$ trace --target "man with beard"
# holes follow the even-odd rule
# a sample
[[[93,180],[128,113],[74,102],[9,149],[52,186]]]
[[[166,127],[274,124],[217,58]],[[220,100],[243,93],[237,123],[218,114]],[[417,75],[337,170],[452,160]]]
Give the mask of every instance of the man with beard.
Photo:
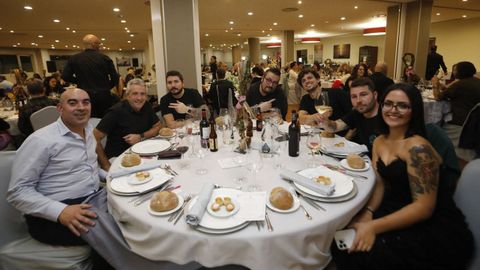
[[[163,96],[160,101],[160,109],[166,124],[169,128],[176,128],[177,124],[176,120],[181,119],[185,119],[186,114],[193,114],[196,108],[201,107],[204,103],[202,97],[196,89],[184,88],[184,84],[183,75],[177,71],[173,70],[166,73],[166,84],[168,93]]]
[[[110,108],[97,126],[93,131],[95,137],[97,141],[97,148],[96,150],[101,168],[108,172],[110,168],[110,163],[109,158],[116,157],[133,145],[143,140],[156,136],[161,126],[159,119],[153,110],[151,105],[147,100],[147,95],[145,85],[142,79],[135,78],[128,81],[125,99]],[[102,147],[101,140],[108,135],[105,148]]]
[[[285,119],[287,113],[288,107],[287,100],[283,92],[282,88],[279,84],[280,78],[280,70],[276,68],[269,68],[264,74],[260,82],[251,85],[249,90],[246,96],[246,101],[251,107],[258,108],[261,112],[265,112],[273,108],[278,108],[282,114],[282,118]]]
[[[329,105],[333,111],[331,112],[330,119],[335,120],[339,119],[347,114],[351,111],[351,104],[348,98],[348,94],[344,91],[339,91],[335,89],[328,90],[320,88],[320,76],[314,69],[305,69],[300,72],[297,81],[307,93],[302,98],[300,102],[299,114],[300,124],[317,125],[321,119],[315,108],[315,101],[321,96],[322,90],[328,93]]]
[[[377,101],[377,93],[374,89],[374,83],[368,78],[361,77],[354,80],[351,85],[350,92],[350,97],[354,110],[343,117],[334,121],[328,119],[328,115],[322,115],[318,114],[314,115],[316,122],[323,123],[326,130],[331,132],[335,132],[348,129],[346,128],[354,129],[354,134],[350,139],[350,140],[360,144],[365,144],[371,153],[373,142],[376,137],[375,128],[375,124],[377,121],[379,105]]]

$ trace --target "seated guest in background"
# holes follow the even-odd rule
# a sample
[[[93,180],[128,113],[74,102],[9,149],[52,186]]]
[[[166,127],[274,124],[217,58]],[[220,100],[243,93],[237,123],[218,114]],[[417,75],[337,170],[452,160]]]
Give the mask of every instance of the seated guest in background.
[[[228,108],[229,96],[230,95],[232,99],[232,106],[235,106],[237,102],[234,92],[235,88],[232,82],[225,79],[225,70],[220,68],[217,71],[217,80],[211,84],[210,89],[207,95],[207,97],[212,105],[212,106],[217,116],[220,114],[220,108]]]
[[[320,88],[320,75],[312,69],[303,69],[298,76],[298,84],[300,84],[307,93],[302,98],[300,102],[299,117],[301,123],[304,124],[314,125],[318,124],[317,120],[320,120],[319,115],[315,108],[317,98],[321,100],[321,95],[322,91],[328,92],[327,93],[330,105],[333,111],[330,117],[332,120],[336,120],[344,116],[350,112],[352,108],[351,103],[346,92],[333,89],[328,90]]]
[[[374,70],[375,71],[370,77],[375,85],[375,89],[377,93],[377,99],[381,98],[380,97],[387,88],[389,86],[394,84],[393,80],[390,78],[386,76],[388,69],[388,68],[385,62],[378,62],[375,67]]]
[[[59,88],[59,83],[55,77],[54,76],[50,76],[45,78],[43,83],[45,90],[45,95],[48,96],[52,93],[56,93],[59,94],[63,91],[60,90],[64,90],[60,87]]]
[[[128,68],[127,69],[127,75],[125,76],[125,80],[124,84],[127,85],[129,81],[133,79],[134,77],[135,79],[135,69],[134,67],[130,67]]]
[[[263,69],[258,66],[256,66],[252,68],[251,75],[252,79],[250,83],[253,84],[254,84],[261,81],[262,77],[264,73]]]
[[[11,92],[13,88],[14,84],[7,80],[6,81],[6,77],[2,75],[0,75],[0,97],[2,97],[6,96],[6,93]]]
[[[111,165],[108,158],[116,157],[133,145],[143,140],[157,135],[161,126],[158,116],[154,112],[151,105],[147,100],[146,88],[143,80],[136,78],[129,81],[127,87],[125,99],[110,108],[97,126],[93,131],[97,144],[97,154],[102,169],[108,171]],[[107,135],[107,139],[105,149],[101,146],[101,141]]]
[[[354,79],[361,77],[369,77],[369,70],[367,65],[363,63],[359,63],[361,64],[356,65],[353,69],[350,76],[347,78],[344,84],[344,90],[347,92],[351,91],[350,90],[350,85]]]
[[[449,100],[451,104],[452,120],[444,125],[443,127],[452,141],[456,148],[457,156],[464,161],[468,161],[474,158],[474,151],[464,150],[458,147],[458,142],[463,125],[470,111],[476,104],[480,102],[480,79],[474,76],[476,73],[476,67],[470,62],[459,62],[456,66],[456,76],[458,80],[450,85],[448,88],[442,89],[439,85],[438,80],[432,79],[433,84],[439,88],[438,98],[442,100]]]
[[[280,77],[280,70],[276,68],[271,68],[266,70],[260,82],[251,85],[246,96],[246,102],[251,106],[259,108],[261,112],[265,112],[273,108],[278,108],[280,111],[284,120],[286,116],[288,108],[287,99],[285,96],[281,86],[279,85]]]
[[[377,101],[377,93],[374,88],[373,82],[369,78],[361,77],[356,79],[351,83],[350,94],[350,99],[353,106],[353,110],[341,118],[334,121],[328,119],[328,115],[324,115],[316,114],[311,117],[313,120],[323,124],[324,128],[328,131],[335,132],[348,129],[348,128],[353,130],[348,139],[357,143],[366,145],[370,154],[372,149],[373,143],[376,137],[375,126],[379,116],[378,111],[379,105]]]
[[[30,119],[30,116],[35,112],[45,107],[50,106],[56,106],[57,102],[48,98],[45,94],[45,91],[42,80],[37,79],[30,78],[32,79],[27,79],[26,83],[27,87],[30,97],[27,103],[23,106],[19,108],[18,127],[23,134],[27,136],[34,132]]]
[[[198,90],[194,89],[184,88],[184,82],[183,75],[177,71],[173,70],[166,73],[166,84],[168,93],[163,96],[160,101],[160,109],[167,126],[170,128],[176,128],[177,124],[176,120],[181,119],[185,119],[186,114],[193,114],[197,108],[200,108],[204,103],[203,99]]]
[[[403,74],[401,78],[402,82],[414,85],[416,85],[420,82],[420,78],[415,72],[413,66],[408,66],[406,67],[405,68]]]
[[[422,97],[418,89],[408,84],[396,84],[387,89],[380,101],[382,107],[378,125],[380,134],[374,142],[372,164],[377,174],[375,189],[365,207],[351,221],[349,227],[355,229],[356,234],[352,244],[348,251],[340,251],[332,244],[332,253],[337,269],[460,269],[465,269],[473,253],[473,236],[469,230],[462,213],[456,206],[445,182],[439,180],[439,165],[443,160],[425,138],[426,134],[424,121]]]

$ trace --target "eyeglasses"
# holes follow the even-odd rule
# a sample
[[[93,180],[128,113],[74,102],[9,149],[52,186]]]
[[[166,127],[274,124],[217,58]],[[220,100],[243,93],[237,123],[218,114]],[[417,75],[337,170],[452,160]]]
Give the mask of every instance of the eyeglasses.
[[[394,108],[398,111],[402,113],[404,113],[410,109],[411,109],[411,106],[408,104],[403,102],[395,103],[391,101],[387,100],[388,101],[384,101],[382,105],[382,109],[385,111],[391,110]]]
[[[279,81],[274,81],[270,78],[264,78],[265,81],[269,84],[273,86],[275,86],[279,84]]]

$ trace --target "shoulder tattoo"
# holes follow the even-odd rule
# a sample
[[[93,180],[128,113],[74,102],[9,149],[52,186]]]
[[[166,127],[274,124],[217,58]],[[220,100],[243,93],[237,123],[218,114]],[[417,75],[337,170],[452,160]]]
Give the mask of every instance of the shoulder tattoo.
[[[414,173],[408,173],[411,190],[413,199],[420,194],[426,194],[437,190],[438,186],[439,169],[439,165],[435,158],[435,155],[431,146],[427,145],[423,145],[419,146],[415,146],[410,149],[409,152],[411,160],[411,164],[410,164],[413,169]]]

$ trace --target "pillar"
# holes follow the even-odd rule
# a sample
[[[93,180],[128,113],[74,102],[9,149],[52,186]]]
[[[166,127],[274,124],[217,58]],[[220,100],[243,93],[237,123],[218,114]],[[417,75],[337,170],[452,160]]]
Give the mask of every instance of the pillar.
[[[258,64],[261,62],[260,53],[260,42],[259,38],[248,38],[249,52],[249,59],[252,64]]]
[[[295,60],[294,51],[294,31],[292,30],[285,30],[283,33],[282,39],[281,56],[282,62],[282,66],[284,66],[290,62]]]
[[[241,61],[241,56],[242,48],[241,50],[240,46],[233,46],[232,49],[232,62],[233,64],[237,63]]]

